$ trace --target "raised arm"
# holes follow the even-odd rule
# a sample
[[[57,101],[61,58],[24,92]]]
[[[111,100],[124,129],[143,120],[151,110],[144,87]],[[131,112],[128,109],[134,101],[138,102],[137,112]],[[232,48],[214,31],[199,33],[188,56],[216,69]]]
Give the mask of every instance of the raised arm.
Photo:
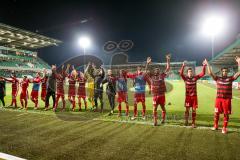
[[[92,65],[91,64],[93,71],[89,74],[94,78],[95,78],[97,74],[97,69],[95,64],[93,62]]]
[[[13,80],[11,79],[7,79],[9,78],[1,77],[7,82],[13,82]]]
[[[146,74],[144,77],[144,78],[148,85],[149,89],[149,94],[151,94],[151,78],[149,74]]]
[[[65,71],[66,74],[71,74],[69,73],[70,67],[71,65],[69,64],[68,63]],[[72,69],[73,71],[74,69],[74,65],[72,65]],[[62,69],[63,69],[63,68],[62,67]]]
[[[101,72],[101,77],[104,78],[105,76],[105,72],[103,66],[100,66],[102,73]]]
[[[238,72],[234,74],[234,76],[233,77],[235,81],[240,75],[240,57],[236,56],[238,57],[235,58],[237,63],[238,63]]]
[[[43,73],[43,77],[41,77],[41,81],[43,82],[44,81],[46,76],[47,76],[47,70],[44,68],[42,72]]]
[[[17,85],[16,83],[17,89],[15,97],[17,96],[19,89],[19,80],[17,80]]]
[[[199,78],[200,80],[200,78],[204,77],[204,76],[206,72],[206,67],[207,63],[206,65],[206,59],[205,59],[202,64],[203,64],[202,71],[201,73],[196,76]]]
[[[108,82],[107,77],[106,77],[102,80],[101,84],[109,83]]]
[[[212,72],[212,69],[207,60],[205,60],[206,65],[207,64],[208,73],[215,81],[217,79],[216,75]]]
[[[146,63],[145,69],[145,73],[147,73],[148,67],[151,62],[151,57],[148,57]]]
[[[43,76],[44,78],[47,74],[47,69],[45,67],[42,72],[43,72]]]
[[[181,76],[184,81],[186,78],[184,74],[184,70],[186,63],[185,61],[184,61],[180,70],[180,76]]]
[[[87,65],[87,66],[84,71],[84,75],[85,74],[88,72],[90,64],[90,61]]]
[[[96,70],[96,66],[93,62],[92,64],[92,67],[94,71],[94,73],[97,69]]]
[[[171,57],[169,53],[167,56],[166,54],[166,61],[167,65],[166,63],[166,68],[164,72],[166,73],[169,72],[170,68],[170,61]]]

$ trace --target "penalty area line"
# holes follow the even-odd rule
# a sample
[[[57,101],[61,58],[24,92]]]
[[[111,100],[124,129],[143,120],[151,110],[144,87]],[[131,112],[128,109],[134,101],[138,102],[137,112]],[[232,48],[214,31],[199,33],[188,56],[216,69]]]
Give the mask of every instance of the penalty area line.
[[[0,152],[0,159],[9,160],[27,160],[25,159],[11,155],[4,153]]]
[[[123,123],[136,124],[149,125],[153,126],[153,122],[135,121],[119,120],[107,119],[95,118],[92,120],[98,121],[113,122]],[[193,128],[190,126],[183,126],[175,124],[168,124],[164,123],[166,124],[160,125],[158,126],[167,127],[183,128],[192,129],[207,130],[211,130],[212,127],[200,126],[195,127],[197,128]],[[228,128],[228,131],[239,132],[240,132],[239,129],[232,128]]]

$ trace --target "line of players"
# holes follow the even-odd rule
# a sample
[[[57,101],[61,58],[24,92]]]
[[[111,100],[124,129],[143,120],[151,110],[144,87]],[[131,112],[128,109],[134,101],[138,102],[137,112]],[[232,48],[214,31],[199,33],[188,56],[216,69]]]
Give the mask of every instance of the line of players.
[[[110,115],[113,114],[115,103],[115,95],[118,95],[117,102],[118,100],[118,116],[121,116],[122,107],[122,103],[125,103],[126,107],[126,116],[129,116],[129,112],[127,80],[129,78],[134,80],[134,113],[131,119],[135,120],[137,116],[137,104],[142,103],[142,118],[145,119],[146,110],[145,99],[145,92],[146,84],[148,84],[150,89],[150,93],[153,97],[153,110],[154,126],[157,126],[157,109],[160,104],[162,111],[162,118],[161,123],[165,122],[166,113],[165,102],[165,96],[166,88],[165,81],[170,69],[170,56],[167,54],[166,59],[167,63],[165,71],[161,73],[159,68],[155,68],[152,73],[148,71],[148,66],[151,62],[151,58],[148,57],[146,63],[145,69],[143,72],[141,66],[137,67],[137,71],[134,73],[130,73],[124,70],[120,69],[116,76],[112,75],[112,70],[107,70],[107,74],[105,77],[105,71],[101,66],[98,70],[95,65],[90,63],[88,64],[84,73],[80,72],[78,73],[73,67],[71,72],[69,73],[70,64],[67,66],[65,70],[63,65],[61,72],[57,73],[55,64],[52,67],[52,73],[49,78],[45,69],[43,72],[44,77],[40,77],[40,73],[37,73],[35,78],[31,79],[24,77],[20,84],[21,88],[20,101],[22,106],[20,107],[27,109],[28,93],[28,89],[29,83],[33,83],[33,86],[31,94],[31,99],[34,103],[37,110],[38,106],[38,94],[41,82],[42,83],[41,98],[45,103],[45,110],[49,110],[49,98],[52,94],[53,100],[53,110],[56,111],[60,97],[63,104],[62,110],[65,110],[64,82],[66,77],[68,77],[69,88],[68,91],[68,99],[71,103],[73,112],[76,107],[75,97],[76,95],[76,83],[79,83],[77,94],[78,96],[79,110],[81,110],[81,98],[84,102],[85,108],[87,110],[86,91],[85,85],[88,80],[88,84],[89,99],[95,111],[98,111],[98,99],[99,99],[101,108],[99,112],[103,112],[103,84],[107,83],[106,88],[106,92],[111,109]],[[240,76],[240,72],[238,72],[232,76],[228,76],[228,68],[221,68],[221,76],[216,76],[213,72],[206,58],[203,62],[203,68],[201,73],[195,76],[192,68],[187,68],[187,75],[184,74],[184,69],[186,65],[184,61],[180,71],[180,75],[184,81],[186,86],[185,99],[185,124],[187,127],[188,123],[190,109],[192,109],[192,127],[196,128],[196,111],[198,107],[197,90],[197,81],[205,75],[206,66],[207,66],[209,75],[216,81],[217,87],[217,93],[215,105],[214,124],[213,130],[218,130],[218,123],[220,114],[224,113],[224,121],[222,131],[222,133],[227,133],[227,127],[231,110],[232,88],[232,82]],[[17,103],[16,99],[18,91],[18,85],[19,81],[13,72],[11,78],[6,78],[0,77],[0,78],[12,83],[12,101],[11,106],[14,105],[17,107]],[[240,67],[240,58],[236,56],[236,61]],[[48,81],[52,78],[56,80],[56,84]],[[91,66],[93,70],[92,74],[89,74],[89,67]]]

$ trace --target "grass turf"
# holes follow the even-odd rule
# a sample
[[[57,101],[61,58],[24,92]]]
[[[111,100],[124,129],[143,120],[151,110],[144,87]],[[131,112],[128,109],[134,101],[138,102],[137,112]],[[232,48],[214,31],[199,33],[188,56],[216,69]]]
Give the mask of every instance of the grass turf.
[[[29,103],[30,111],[21,111],[10,108],[0,110],[0,152],[2,152],[29,159],[164,159],[239,159],[240,155],[238,146],[240,138],[239,131],[232,131],[227,135],[223,135],[219,132],[214,132],[209,130],[191,129],[177,126],[182,125],[182,121],[184,110],[183,104],[184,100],[184,86],[183,82],[173,81],[172,84],[173,90],[166,95],[167,102],[172,102],[167,106],[168,120],[168,124],[176,124],[176,127],[164,126],[155,127],[148,125],[112,122],[107,122],[104,120],[114,120],[123,121],[124,117],[119,119],[116,115],[110,117],[105,114],[89,112],[61,112],[53,113],[52,111],[32,110],[33,103]],[[213,87],[203,83],[198,83],[199,106],[197,120],[198,126],[212,126],[213,118],[214,103],[216,91]],[[230,118],[230,122],[229,127],[238,130],[239,126],[239,118],[240,112],[238,108],[238,104],[239,100],[233,98],[233,113]],[[149,118],[151,114],[151,97],[147,97],[147,106]],[[8,105],[10,102],[10,96],[7,95],[6,100]],[[146,121],[151,123],[151,117]],[[105,98],[106,107],[108,108],[107,102]],[[41,101],[40,106],[44,106]],[[140,111],[142,106],[139,106]]]

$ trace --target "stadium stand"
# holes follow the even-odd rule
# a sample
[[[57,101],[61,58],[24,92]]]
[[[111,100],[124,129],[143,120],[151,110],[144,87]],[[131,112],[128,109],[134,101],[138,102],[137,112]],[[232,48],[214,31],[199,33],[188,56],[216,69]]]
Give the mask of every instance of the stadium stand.
[[[34,50],[41,48],[51,46],[56,46],[62,42],[58,40],[54,39],[41,35],[31,32],[14,27],[4,24],[0,23],[0,76],[6,76],[6,77],[10,75],[12,71],[15,71],[18,77],[22,77],[23,75],[34,76],[37,72],[42,70],[43,68],[50,69],[50,67],[47,63],[37,56],[39,54]]]
[[[228,67],[232,69],[232,71],[236,71],[237,67],[235,60],[236,55],[237,56],[240,56],[240,39],[238,39],[229,45],[214,57],[210,62],[212,64],[213,68],[214,71],[218,71],[222,66]]]

